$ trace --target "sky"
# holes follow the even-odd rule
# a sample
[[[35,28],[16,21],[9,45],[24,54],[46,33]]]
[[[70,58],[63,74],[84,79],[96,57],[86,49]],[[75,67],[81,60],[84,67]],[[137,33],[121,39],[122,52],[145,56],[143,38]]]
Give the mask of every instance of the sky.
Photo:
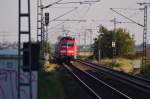
[[[124,22],[128,22],[130,21],[126,19],[110,10],[110,8],[117,8],[119,9],[114,9],[117,11],[132,19],[141,24],[143,24],[143,11],[136,9],[143,8],[143,6],[139,6],[136,2],[150,2],[150,0],[101,0],[100,2],[89,4],[59,4],[54,5],[50,8],[44,9],[44,12],[49,12],[50,14],[50,21],[51,21],[48,27],[48,39],[51,43],[55,43],[57,40],[58,36],[62,36],[65,34],[67,34],[71,36],[75,36],[78,44],[85,44],[84,42],[86,39],[86,44],[93,42],[93,39],[98,35],[97,30],[98,32],[98,27],[99,25],[103,25],[107,27],[108,29],[113,30],[114,26],[114,23],[109,21],[114,19],[114,17],[119,21]],[[4,42],[7,41],[11,42],[19,40],[18,39],[18,0],[0,0],[0,42]],[[125,29],[131,33],[131,35],[135,35],[135,39],[137,45],[138,44],[142,43],[142,40],[143,28],[137,25],[132,23],[120,24],[118,22],[117,27],[118,28],[120,27]],[[32,40],[36,41],[37,25],[37,0],[30,0],[31,2],[31,26]],[[150,35],[150,23],[149,18],[150,12],[150,7],[148,7],[148,36],[147,38],[149,43]],[[77,9],[66,15],[62,17],[57,20],[53,21],[55,18],[73,9],[75,8],[73,7],[78,7]],[[42,0],[43,5],[45,6],[54,2],[59,1],[57,0]],[[68,2],[75,1],[73,2],[82,1],[87,1],[87,0],[63,0],[60,2]],[[61,20],[66,20],[64,19],[73,20],[86,20],[86,22],[72,21],[58,21]],[[26,9],[26,0],[22,0],[23,2],[23,11],[27,10]],[[23,27],[26,27],[25,23],[23,23]],[[89,29],[92,29],[92,32],[89,31]],[[127,9],[120,9],[122,8],[129,8]],[[88,1],[92,1],[93,0],[89,0]],[[62,30],[66,30],[65,32]]]

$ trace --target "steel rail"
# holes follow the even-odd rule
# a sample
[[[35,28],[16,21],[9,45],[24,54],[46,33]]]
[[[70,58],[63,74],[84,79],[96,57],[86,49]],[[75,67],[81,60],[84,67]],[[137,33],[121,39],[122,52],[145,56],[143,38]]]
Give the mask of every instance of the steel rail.
[[[96,96],[97,99],[103,99],[91,88],[83,81],[73,72],[73,70],[64,64],[63,64],[66,69],[79,81],[91,92],[94,96]]]
[[[104,82],[104,81],[101,80],[91,74],[87,72],[82,71],[94,79],[106,86],[113,90],[124,97],[128,99],[132,99],[132,98],[118,90]]]
[[[95,65],[99,67],[99,66],[103,68],[107,69],[113,72],[121,74],[125,76],[131,77],[133,80],[133,78],[139,80],[139,81],[143,81],[150,85],[150,80],[137,76],[135,76],[125,73],[118,71],[116,71],[107,67],[103,65],[99,65],[86,61],[84,61],[89,63]],[[81,61],[81,60],[80,59],[80,61]],[[83,60],[82,59],[82,61],[83,61]]]
[[[95,77],[89,73],[81,70],[75,66],[73,65],[72,65],[74,69],[75,69],[85,74],[89,77],[93,79],[99,83],[100,84],[101,84],[107,88],[110,88],[108,89],[113,91],[118,95],[120,95],[118,96],[124,99],[133,99],[120,91],[114,88],[103,81],[99,79],[96,77]],[[69,72],[70,70],[76,78],[87,87],[91,90],[93,90],[93,92],[97,93],[94,91],[95,90],[91,88],[83,81],[74,73],[72,69],[68,67],[69,68]],[[67,67],[66,66],[66,68],[67,68]]]
[[[138,76],[134,76],[126,73],[120,72],[120,71],[117,71],[112,69],[105,66],[104,65],[98,65],[98,64],[95,64],[88,61],[84,61],[84,62],[87,62],[89,63],[95,65],[99,67],[99,66],[103,68],[109,69],[111,71],[116,73],[119,73],[125,76],[127,76],[132,78],[137,79],[141,81],[143,81],[147,83],[150,84],[150,80]],[[80,60],[80,61],[83,61],[83,60]],[[78,59],[79,60],[79,59]]]
[[[133,76],[128,74],[123,73],[118,71],[115,71],[109,68],[103,66],[99,66],[99,65],[88,62],[83,61],[79,60],[76,60],[79,62],[86,65],[98,70],[101,70],[103,73],[108,74],[113,77],[117,77],[117,79],[120,78],[122,80],[123,79],[129,84],[137,88],[146,92],[150,93],[150,84],[149,80],[146,80],[142,78]]]

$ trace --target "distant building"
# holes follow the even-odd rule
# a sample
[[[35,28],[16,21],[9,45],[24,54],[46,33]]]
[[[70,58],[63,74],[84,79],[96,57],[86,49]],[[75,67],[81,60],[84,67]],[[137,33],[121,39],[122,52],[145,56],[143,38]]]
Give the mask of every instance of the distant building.
[[[135,46],[134,50],[136,51],[134,52],[142,52],[143,50],[143,44],[142,44]],[[150,44],[147,44],[147,49],[150,49]]]
[[[5,69],[9,70],[7,69],[15,70],[16,69],[18,64],[17,64],[18,50],[19,49],[1,49],[0,52],[0,69]]]
[[[9,48],[7,49],[0,49],[0,99],[17,99],[18,88],[17,84],[18,78],[18,49],[15,49]],[[32,94],[33,98],[31,99],[37,99],[37,77],[38,79],[37,71],[33,71],[32,74]],[[21,89],[21,99],[29,99],[29,94],[30,96],[28,88],[25,87]],[[29,76],[27,72],[25,72],[21,71],[20,74],[20,79],[21,79],[23,83],[28,82],[28,80]]]

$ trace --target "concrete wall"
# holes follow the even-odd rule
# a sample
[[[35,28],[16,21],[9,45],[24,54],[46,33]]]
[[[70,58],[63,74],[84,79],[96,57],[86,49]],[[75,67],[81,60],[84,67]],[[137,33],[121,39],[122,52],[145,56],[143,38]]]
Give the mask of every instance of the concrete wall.
[[[14,58],[12,58],[6,57],[8,58],[0,58],[0,99],[17,99],[17,90],[18,86],[17,85],[18,78],[17,71],[18,73],[17,68],[18,70],[17,63],[18,65],[17,61],[17,57],[16,59]],[[32,83],[33,87],[32,91],[33,95],[33,99],[37,99],[37,72],[32,72]],[[27,87],[21,87],[21,99],[29,99],[29,91]],[[28,73],[26,73],[22,71],[21,73],[21,77],[20,78],[22,82],[27,82],[29,77]]]

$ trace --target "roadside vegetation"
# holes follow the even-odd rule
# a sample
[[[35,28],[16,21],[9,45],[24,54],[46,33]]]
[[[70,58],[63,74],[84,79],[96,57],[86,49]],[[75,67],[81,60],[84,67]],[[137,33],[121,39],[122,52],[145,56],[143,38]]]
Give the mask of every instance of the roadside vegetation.
[[[99,30],[99,36],[96,38],[95,39],[94,46],[93,44],[94,48],[93,46],[94,50],[94,55],[96,59],[98,59],[98,55],[99,51],[98,51],[100,48],[101,58],[113,58],[113,53],[112,55],[113,51],[112,42],[116,41],[114,42],[116,42],[115,45],[116,48],[114,49],[116,49],[115,54],[115,56],[121,56],[127,54],[131,52],[133,52],[134,46],[134,40],[131,36],[129,32],[128,32],[124,29],[120,28],[116,29],[116,32],[115,32],[111,30],[109,30],[105,27],[101,26]]]
[[[83,52],[78,52],[77,56],[78,54],[78,58],[83,59],[87,58],[88,57],[92,57],[93,56],[93,52],[89,51],[81,51]]]
[[[87,93],[71,75],[65,68],[56,64],[52,63],[45,65],[42,71],[39,72],[38,90],[38,99],[83,99],[83,98],[87,99],[91,99],[91,98]]]
[[[51,64],[53,63],[46,65],[45,65],[43,70],[39,72],[39,79],[38,83],[39,81],[38,86],[39,84],[38,89],[39,87],[38,92],[39,90],[38,94],[38,96],[39,94],[38,99],[66,99],[65,97],[64,88],[60,78],[60,69],[58,65],[56,64]]]
[[[114,59],[115,63],[114,64],[112,59],[104,59],[100,62],[103,64],[106,64],[110,66],[112,66],[113,69],[119,71],[121,71],[127,73],[132,73],[133,71],[133,69],[132,60],[127,59],[123,58],[118,58]]]
[[[131,35],[130,34],[132,33],[127,32],[125,29],[121,28],[117,28],[115,32],[106,28],[107,27],[101,26],[99,29],[99,34],[95,39],[93,46],[94,51],[92,55],[87,58],[92,59],[93,59],[93,62],[98,63],[99,51],[100,48],[100,63],[103,64],[110,66],[111,66],[111,68],[115,70],[120,71],[127,73],[129,73],[135,75],[139,75],[147,78],[148,76],[150,79],[150,51],[148,51],[147,56],[147,62],[146,66],[143,66],[142,59],[142,54],[141,54],[134,52],[135,42]],[[139,60],[141,64],[138,64],[142,67],[140,68],[134,68],[133,63],[134,60]],[[116,49],[115,53],[115,57],[113,56],[113,52],[112,41],[116,41],[115,45]],[[116,61],[111,61],[114,59]]]
[[[132,59],[129,59],[125,57],[121,57],[129,53],[133,52],[134,45],[134,41],[129,32],[128,32],[124,29],[120,28],[116,29],[116,32],[112,31],[113,30],[108,30],[106,27],[102,26],[99,28],[99,36],[96,38],[95,39],[94,46],[93,44],[94,48],[94,53],[93,58],[94,56],[97,61],[99,56],[99,51],[100,49],[100,54],[101,64],[104,64],[110,66],[115,70],[124,72],[129,73],[133,72]],[[115,43],[116,49],[115,53],[115,57],[114,59],[113,52],[112,41],[116,41],[116,45]],[[133,55],[132,56],[133,58]]]

